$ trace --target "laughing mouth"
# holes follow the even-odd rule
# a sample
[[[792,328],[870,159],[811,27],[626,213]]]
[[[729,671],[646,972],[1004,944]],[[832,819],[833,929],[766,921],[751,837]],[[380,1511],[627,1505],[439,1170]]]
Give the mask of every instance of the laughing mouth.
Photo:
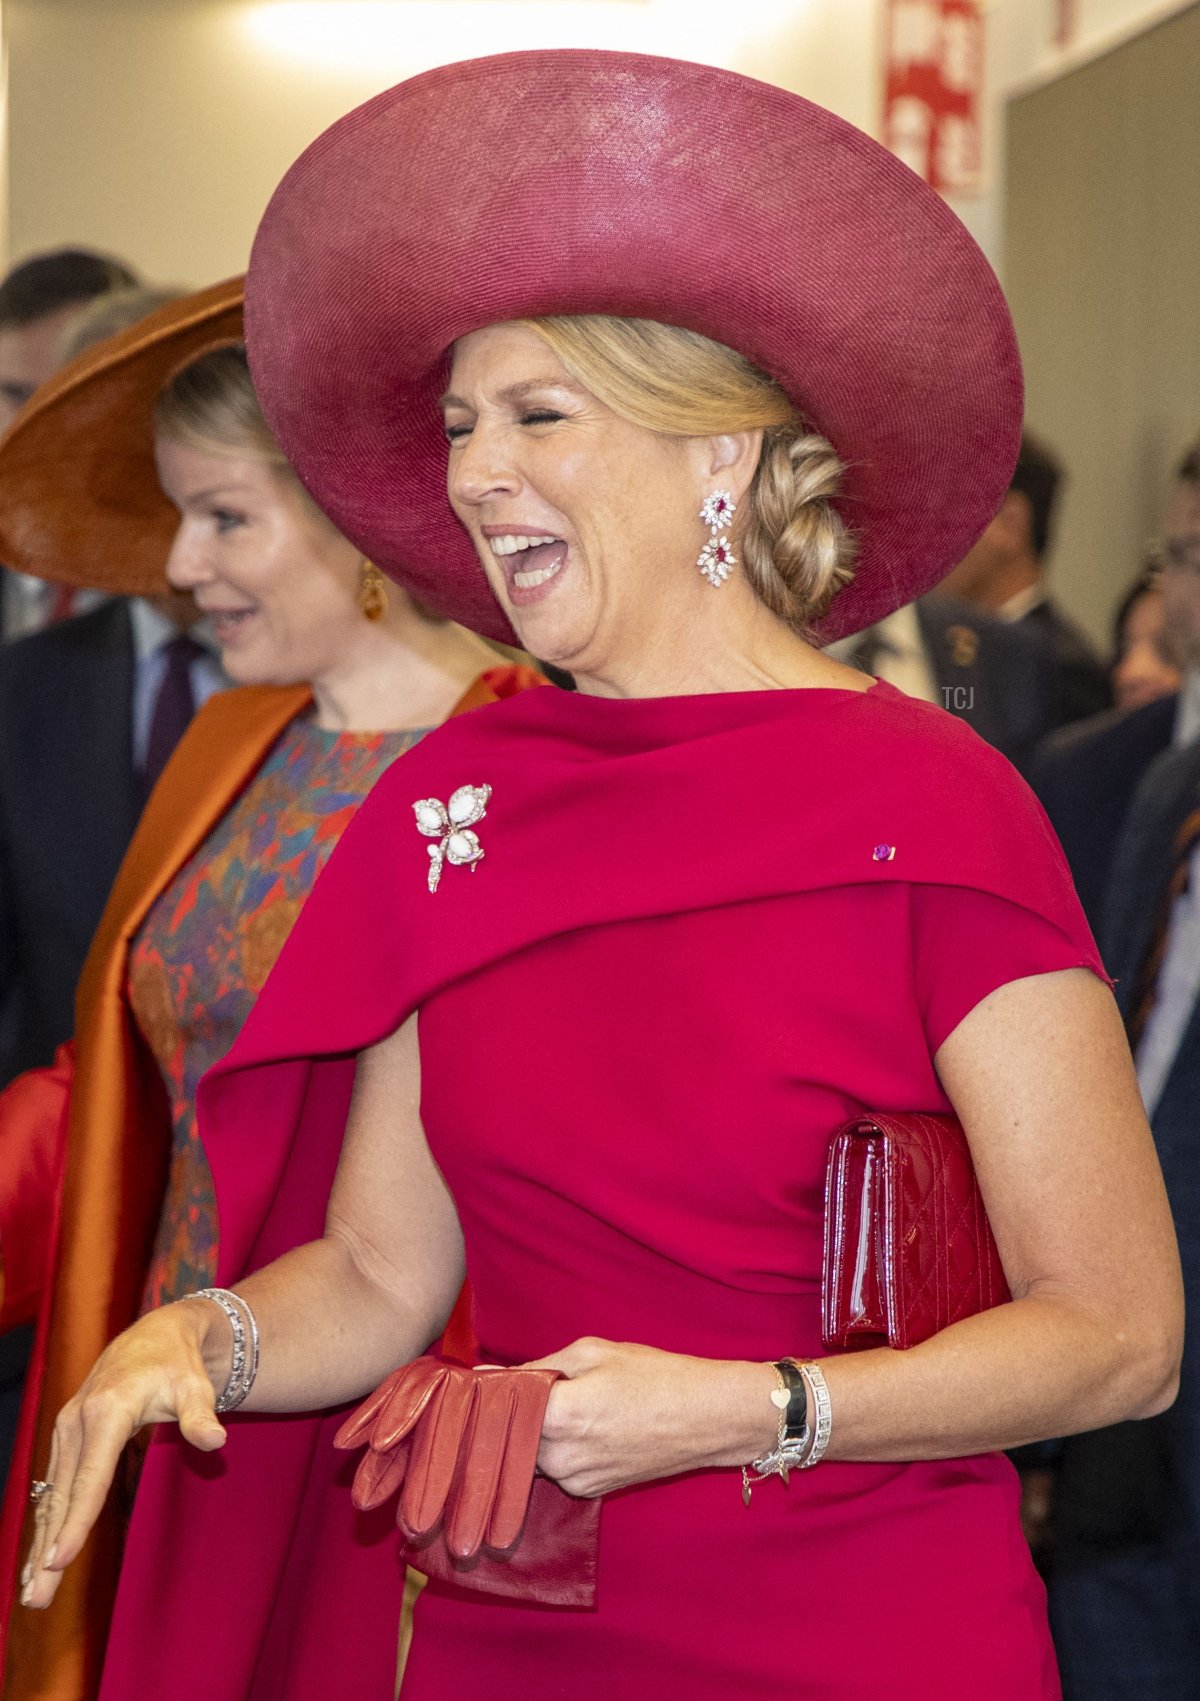
[[[493,554],[503,562],[505,573],[512,587],[517,590],[532,590],[546,583],[560,571],[566,559],[567,547],[564,540],[547,534],[506,534],[488,539]]]

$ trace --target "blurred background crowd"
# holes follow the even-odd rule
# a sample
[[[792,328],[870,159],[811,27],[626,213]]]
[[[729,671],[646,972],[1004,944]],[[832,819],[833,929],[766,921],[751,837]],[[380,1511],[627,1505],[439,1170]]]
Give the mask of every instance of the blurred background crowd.
[[[532,45],[626,46],[718,61],[786,84],[879,133],[935,181],[989,252],[1009,292],[1026,362],[1029,422],[1009,493],[980,542],[936,591],[837,647],[844,658],[965,720],[1026,774],[1059,836],[1110,973],[1135,987],[1130,1037],[1187,1258],[1200,1241],[1200,1172],[1175,1155],[1200,1146],[1200,366],[1194,287],[1200,266],[1200,7],[1140,0],[751,0],[739,7],[633,0],[547,5],[526,0],[276,0],[3,0],[9,83],[7,130],[9,268],[0,285],[0,428],[65,367],[189,291],[243,270],[254,222],[279,171],[324,123],[370,93],[439,60]],[[142,808],[193,715],[229,685],[218,639],[186,589],[133,598],[0,569],[0,1087],[51,1061],[75,1029],[75,985]],[[1102,1612],[1111,1634],[1136,1638],[1145,1599],[1173,1586],[1171,1564],[1200,1562],[1200,1392],[1185,1383],[1177,1410],[1158,1421],[1052,1445],[1023,1459],[1028,1533],[1047,1576],[1070,1692],[1081,1701],[1110,1694],[1094,1656]],[[32,1326],[7,1308],[0,1348],[0,1426],[10,1447]],[[1200,1626],[1180,1624],[1185,1649],[1160,1682],[1149,1650],[1141,1693],[1151,1699],[1200,1694]]]

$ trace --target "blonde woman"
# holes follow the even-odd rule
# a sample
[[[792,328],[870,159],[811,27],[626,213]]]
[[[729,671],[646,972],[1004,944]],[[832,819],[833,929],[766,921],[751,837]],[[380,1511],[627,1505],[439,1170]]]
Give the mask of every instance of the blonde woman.
[[[272,425],[327,510],[414,592],[495,636],[507,631],[576,676],[578,694],[534,692],[443,729],[386,776],[348,832],[234,1051],[199,1089],[203,1134],[219,1174],[245,1141],[336,1172],[320,1234],[280,1199],[259,1232],[260,1198],[222,1214],[221,1298],[161,1309],[112,1345],[59,1417],[33,1565],[30,1603],[50,1602],[80,1552],[121,1446],[143,1421],[179,1422],[149,1459],[106,1666],[103,1701],[157,1689],[191,1699],[390,1693],[389,1627],[365,1588],[340,1635],[348,1554],[301,1532],[302,1562],[261,1508],[278,1463],[256,1433],[262,1414],[357,1398],[429,1345],[469,1270],[484,1361],[554,1369],[538,1463],[572,1497],[602,1500],[593,1606],[536,1604],[431,1581],[417,1605],[404,1701],[545,1696],[1048,1701],[1059,1693],[1041,1591],[1020,1536],[1015,1479],[999,1448],[1168,1404],[1180,1349],[1179,1275],[1169,1215],[1112,996],[1045,820],[1009,766],[952,718],[831,661],[818,648],[929,588],[980,532],[1005,492],[1019,436],[1021,382],[1010,321],[989,268],[939,200],[867,137],[784,92],[703,67],[626,55],[545,52],[447,66],[380,96],[321,137],[278,190],[255,244],[247,332]],[[822,1178],[832,1129],[863,1108],[958,1112],[969,1141],[1014,1298],[904,1352],[821,1353]],[[221,1607],[187,1582],[198,1554],[217,1555]],[[252,1315],[261,1336],[257,1377],[232,1352]],[[253,1414],[220,1423],[218,1396]]]

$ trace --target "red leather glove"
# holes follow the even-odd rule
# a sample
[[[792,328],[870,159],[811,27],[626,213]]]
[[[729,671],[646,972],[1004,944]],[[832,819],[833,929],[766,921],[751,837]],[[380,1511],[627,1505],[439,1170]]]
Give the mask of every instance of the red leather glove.
[[[343,1425],[334,1443],[345,1450],[366,1443],[368,1450],[355,1476],[352,1497],[359,1509],[373,1509],[399,1490],[397,1521],[406,1555],[424,1574],[464,1586],[554,1605],[594,1606],[599,1502],[571,1498],[548,1479],[536,1477],[536,1462],[547,1401],[558,1372],[537,1369],[471,1368],[452,1361],[423,1357],[395,1371]]]

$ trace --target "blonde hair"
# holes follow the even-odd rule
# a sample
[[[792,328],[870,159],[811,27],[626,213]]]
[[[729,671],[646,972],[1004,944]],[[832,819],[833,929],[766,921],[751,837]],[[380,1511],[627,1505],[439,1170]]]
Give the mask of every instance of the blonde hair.
[[[159,394],[154,413],[154,429],[171,440],[209,451],[246,453],[264,461],[299,496],[307,512],[329,531],[338,532],[331,519],[320,509],[303,486],[272,435],[260,410],[243,345],[230,345],[204,353],[177,373]],[[445,624],[445,618],[390,583],[389,594],[406,594],[409,604],[431,625]]]
[[[200,448],[250,453],[296,480],[262,415],[250,374],[243,345],[230,345],[205,352],[174,375],[159,394],[154,413],[154,429],[171,440]]]
[[[765,606],[801,633],[824,614],[836,593],[852,579],[856,548],[853,535],[833,504],[845,468],[831,444],[804,421],[781,387],[742,355],[698,333],[650,320],[607,316],[556,316],[521,321],[542,336],[569,372],[621,418],[647,429],[686,437],[763,430],[763,447],[738,530],[738,547],[749,582]]]
[[[307,492],[272,435],[259,406],[243,345],[235,344],[208,351],[177,372],[161,390],[154,411],[154,431],[169,439],[209,452],[246,453],[266,463],[287,490],[297,495],[308,514],[330,530],[337,530]]]

